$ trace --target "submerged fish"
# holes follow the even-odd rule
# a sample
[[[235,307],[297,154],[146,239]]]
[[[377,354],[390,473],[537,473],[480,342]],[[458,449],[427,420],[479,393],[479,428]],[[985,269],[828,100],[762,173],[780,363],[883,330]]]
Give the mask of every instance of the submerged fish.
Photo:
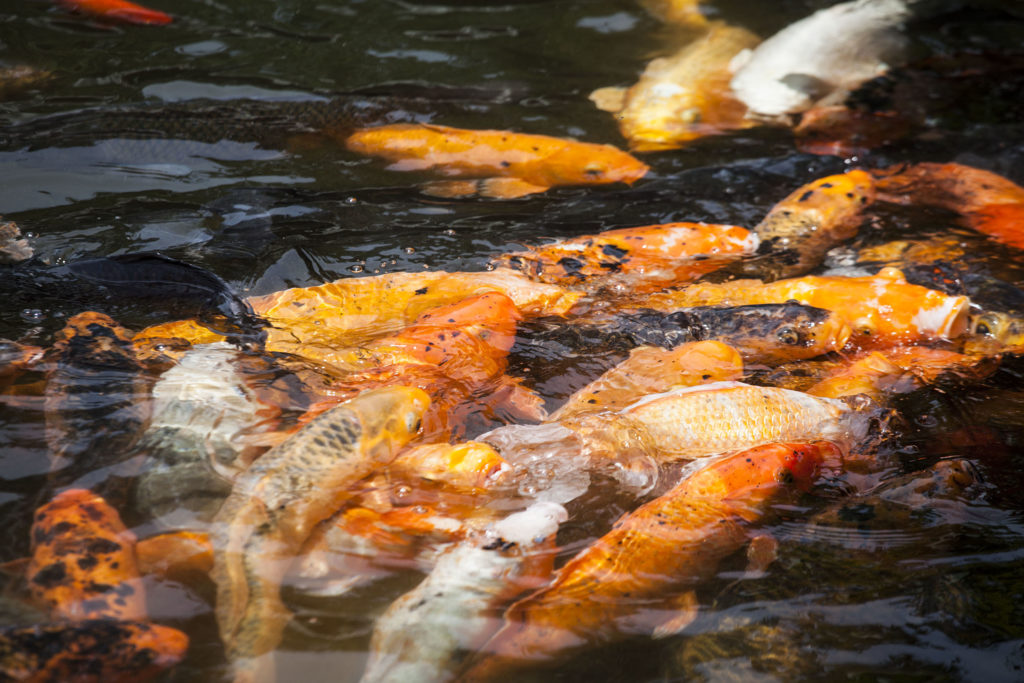
[[[560,523],[569,517],[561,505],[541,502],[498,521],[478,538],[461,543],[442,555],[431,572],[421,584],[395,601],[376,622],[370,648],[371,652],[361,683],[380,681],[427,682],[454,680],[457,657],[462,652],[475,650],[499,627],[499,611],[507,601],[547,578],[553,569],[554,550],[552,541]]]
[[[824,177],[802,186],[774,206],[760,223],[751,231],[759,238],[758,259],[739,264],[744,273],[772,280],[804,274],[821,263],[827,251],[837,244],[854,236],[863,219],[863,210],[875,200],[874,180],[868,172],[853,170],[846,173]]]
[[[549,421],[558,421],[581,413],[625,408],[643,396],[668,391],[676,387],[691,386],[704,383],[740,379],[743,373],[743,362],[738,352],[732,347],[717,341],[701,341],[681,344],[671,350],[643,345],[633,350],[628,358],[570,396],[562,406],[549,417]]]
[[[345,144],[351,151],[368,156],[380,156],[392,162],[390,169],[400,171],[436,170],[447,177],[482,179],[482,194],[493,197],[514,198],[545,191],[552,187],[568,185],[593,185],[620,182],[630,184],[647,174],[648,166],[626,153],[612,146],[578,142],[574,140],[496,130],[471,130],[424,124],[396,124],[358,130],[348,137]],[[447,196],[476,192],[476,184],[435,186],[430,191]]]
[[[895,167],[876,173],[879,196],[884,200],[905,203],[936,205],[957,212],[963,216],[968,226],[1002,243],[1020,249],[1024,248],[1024,188],[1008,179],[992,172],[959,164],[918,163],[905,167]]]
[[[166,13],[139,5],[127,0],[58,0],[60,4],[70,9],[104,19],[134,24],[147,25],[164,25],[172,22],[172,17]]]
[[[674,149],[691,140],[752,125],[745,117],[747,107],[735,98],[729,84],[732,74],[729,63],[741,50],[753,48],[760,41],[755,35],[744,29],[715,21],[708,32],[673,54],[650,61],[636,84],[629,88],[604,88],[594,91],[589,97],[601,109],[614,113],[622,133],[634,151]]]
[[[813,482],[823,461],[838,456],[839,450],[828,442],[808,444],[768,444],[721,458],[685,478],[671,490],[619,519],[610,531],[559,569],[554,582],[512,605],[505,613],[505,626],[482,649],[483,654],[461,680],[474,681],[495,679],[508,672],[507,667],[546,661],[583,646],[601,644],[635,633],[665,636],[681,631],[695,618],[699,604],[694,589],[715,572],[720,561],[740,548],[748,538],[744,524],[757,520],[767,511],[768,503],[790,485],[806,490]]]
[[[175,629],[141,622],[98,619],[69,623],[58,623],[0,630],[0,678],[11,681],[65,681],[77,683],[141,683],[155,677],[184,658],[188,644],[187,635]]]
[[[496,263],[521,271],[527,276],[541,282],[565,286],[580,286],[590,289],[614,284],[635,293],[657,290],[668,284],[686,282],[719,268],[727,262],[753,253],[758,241],[746,229],[736,226],[699,223],[668,223],[664,224],[611,230],[595,235],[586,235],[504,255],[496,259]]]
[[[305,349],[332,348],[358,345],[399,330],[413,322],[417,316],[434,307],[454,303],[483,292],[499,292],[510,296],[522,316],[564,315],[582,295],[560,287],[533,282],[521,274],[502,268],[490,272],[468,273],[429,272],[425,273],[395,273],[371,277],[343,279],[306,288],[294,288],[248,299],[254,311],[269,323],[265,347],[268,351],[303,355]],[[192,320],[148,327],[133,338],[136,343],[181,338],[195,344],[221,341],[223,336]]]
[[[32,248],[22,236],[19,226],[12,221],[0,223],[0,263],[16,263],[31,258],[34,252]]]
[[[808,276],[765,283],[758,280],[738,280],[719,284],[698,283],[675,290],[652,294],[638,300],[638,306],[665,311],[672,311],[693,306],[716,304],[726,305],[779,303],[791,300],[837,312],[852,331],[848,344],[860,348],[875,348],[956,338],[966,330],[969,302],[967,297],[946,295],[938,291],[907,283],[901,271],[894,268],[884,268],[875,275],[864,277]]]
[[[698,28],[704,27],[708,22],[699,9],[700,0],[640,0],[640,4],[654,16],[665,23],[687,27]]]
[[[392,387],[367,392],[318,416],[281,445],[263,455],[235,481],[233,490],[215,519],[215,555],[212,576],[217,587],[216,614],[220,633],[238,680],[251,680],[258,668],[255,658],[274,650],[290,617],[280,597],[280,584],[292,560],[318,523],[330,517],[350,494],[348,487],[394,457],[397,451],[416,435],[430,399],[421,389]]]
[[[854,0],[823,9],[785,28],[763,42],[753,50],[739,56],[734,63],[735,74],[730,83],[736,96],[748,106],[752,115],[765,118],[778,118],[805,111],[829,96],[841,95],[903,60],[908,41],[898,29],[911,15],[907,0]]]
[[[32,553],[26,573],[29,590],[34,600],[48,607],[54,619],[80,620],[102,618],[125,620],[140,620],[146,617],[144,592],[134,555],[135,536],[124,527],[117,512],[101,497],[83,489],[69,489],[59,494],[51,501],[36,511],[32,532]]]

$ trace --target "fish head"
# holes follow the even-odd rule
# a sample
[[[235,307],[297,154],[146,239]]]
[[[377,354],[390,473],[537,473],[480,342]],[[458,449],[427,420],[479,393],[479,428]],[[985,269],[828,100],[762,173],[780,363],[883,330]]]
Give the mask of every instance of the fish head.
[[[540,182],[551,186],[564,185],[595,185],[619,182],[631,184],[645,175],[650,167],[629,154],[610,145],[586,145],[578,144],[564,146],[545,158],[543,168],[537,176],[531,175],[531,182]]]
[[[416,436],[422,426],[424,415],[431,404],[431,397],[423,389],[407,386],[391,386],[362,392],[346,404],[357,415],[362,426],[363,438],[368,453],[378,460],[389,461],[396,451]]]
[[[495,449],[488,444],[478,441],[469,441],[456,444],[424,444],[405,451],[396,463],[399,467],[413,471],[416,476],[426,479],[464,485],[468,487],[483,487],[490,477],[507,468],[507,463]]]
[[[702,311],[715,312],[715,316],[709,316],[709,327],[715,331],[718,338],[737,347],[748,360],[766,360],[781,361],[811,358],[842,349],[851,335],[851,330],[842,316],[835,312],[790,301],[780,304],[758,304],[738,307],[691,309],[695,312]]]
[[[832,462],[839,462],[843,452],[839,446],[829,441],[818,441],[810,444],[793,445],[785,455],[781,466],[777,471],[777,478],[784,483],[791,483],[801,490],[805,491],[810,489],[822,465]]]

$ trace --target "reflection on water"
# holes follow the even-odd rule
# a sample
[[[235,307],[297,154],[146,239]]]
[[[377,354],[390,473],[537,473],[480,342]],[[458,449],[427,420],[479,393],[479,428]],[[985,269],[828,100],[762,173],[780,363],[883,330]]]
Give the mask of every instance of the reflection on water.
[[[1019,12],[989,2],[912,26],[917,50],[938,57],[894,84],[880,81],[871,96],[903,98],[925,113],[925,132],[849,159],[799,153],[785,129],[751,129],[642,157],[654,170],[631,187],[563,188],[513,201],[432,198],[419,191],[428,174],[402,174],[346,152],[337,139],[355,125],[418,121],[556,135],[624,146],[613,119],[586,98],[597,87],[632,84],[650,58],[671,52],[679,37],[630,0],[447,2],[163,0],[176,21],[164,27],[111,26],[73,15],[49,2],[10,3],[0,10],[0,65],[26,64],[52,72],[52,78],[0,95],[0,213],[29,233],[36,259],[4,272],[0,338],[47,349],[70,317],[91,306],[133,329],[198,313],[174,302],[113,288],[87,293],[51,269],[70,262],[153,250],[208,269],[246,296],[346,277],[404,271],[483,270],[494,255],[548,239],[677,220],[701,220],[752,226],[776,202],[804,182],[857,165],[881,167],[905,161],[953,161],[983,167],[1024,183]],[[873,468],[851,464],[849,473],[774,511],[761,530],[780,541],[776,561],[761,575],[746,574],[743,554],[730,557],[698,592],[701,613],[683,633],[657,642],[636,638],[599,648],[533,675],[535,680],[770,681],[858,679],[1004,681],[1024,679],[1023,572],[1024,364],[1011,355],[983,385],[948,381],[895,402],[899,417]],[[15,351],[5,346],[0,357],[0,501],[4,561],[27,555],[32,511],[62,486],[87,485],[106,494],[141,538],[168,522],[136,493],[158,438],[139,439],[150,418],[153,381],[165,368],[96,363],[52,354],[30,369],[16,370]],[[359,680],[375,617],[422,578],[421,567],[408,561],[372,569],[372,580],[327,599],[289,585],[284,599],[296,613],[277,658],[278,680]],[[858,267],[852,249],[953,237],[959,251],[900,252],[901,265],[925,278],[940,261],[977,300],[1005,315],[1022,314],[1020,255],[956,226],[952,214],[932,208],[879,206],[846,253],[832,253],[828,266]],[[213,590],[208,578],[146,579],[152,618],[190,634],[190,653],[168,680],[221,680],[227,670],[212,611]],[[615,472],[575,472],[561,482],[555,469],[530,472],[572,515],[559,534],[562,561],[608,529],[656,478],[645,468],[642,486],[623,487]],[[546,329],[547,320],[522,325],[510,361],[511,372],[538,390],[550,409],[623,357],[623,350],[594,340],[592,354],[531,340]],[[251,357],[249,389],[285,409],[275,419],[290,425],[304,409],[317,382],[316,368]],[[710,2],[717,15],[767,35],[831,1]],[[435,490],[373,480],[360,493],[360,504],[454,505]],[[22,587],[11,579],[3,624],[32,623],[17,602]],[[501,425],[497,419],[476,415],[469,438]],[[658,494],[679,472],[667,467],[657,479]]]

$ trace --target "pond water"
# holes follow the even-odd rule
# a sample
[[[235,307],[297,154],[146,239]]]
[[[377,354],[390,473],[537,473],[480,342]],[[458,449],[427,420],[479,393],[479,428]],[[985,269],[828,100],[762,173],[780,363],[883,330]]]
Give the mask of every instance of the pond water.
[[[566,187],[520,199],[439,199],[419,191],[428,174],[397,173],[351,153],[324,132],[393,121],[421,121],[553,135],[624,146],[613,119],[586,98],[597,87],[631,84],[650,58],[668,52],[690,34],[664,26],[631,0],[233,0],[154,0],[175,22],[157,27],[102,24],[40,0],[0,7],[0,65],[30,65],[53,75],[0,101],[0,213],[27,232],[36,258],[5,270],[0,307],[0,338],[47,348],[68,317],[86,309],[103,310],[132,330],[194,314],[162,299],[113,290],[98,297],[64,286],[46,270],[86,259],[155,251],[214,272],[244,296],[381,272],[483,270],[492,256],[530,244],[622,227],[687,220],[754,226],[774,203],[810,179],[862,165],[873,169],[907,161],[954,161],[984,168],[1024,184],[1023,14],[986,2],[913,26],[916,51],[955,59],[965,51],[987,66],[923,96],[931,110],[926,132],[852,158],[798,153],[788,130],[762,128],[701,140],[682,149],[641,155],[653,171],[632,186]],[[965,459],[975,478],[966,495],[895,510],[879,497],[844,499],[844,491],[826,485],[775,511],[762,530],[779,540],[778,558],[761,576],[743,578],[743,554],[730,557],[699,591],[701,614],[681,635],[657,641],[637,637],[591,650],[525,679],[566,681],[771,680],[1024,681],[1024,364],[1011,354],[983,384],[941,384],[902,397],[873,474],[882,481],[913,482],[941,460]],[[32,511],[59,487],[131,484],[130,454],[137,435],[122,393],[109,377],[80,392],[93,418],[73,433],[92,464],[51,476],[42,372],[29,372],[0,404],[0,510],[4,561],[27,555]],[[375,616],[423,576],[415,569],[387,570],[382,578],[343,597],[322,598],[291,591],[285,597],[296,615],[276,656],[279,680],[356,681],[361,675]],[[227,680],[228,671],[213,615],[211,585],[149,580],[151,618],[185,631],[192,641],[188,656],[165,680]],[[1020,252],[996,245],[955,226],[952,214],[936,209],[884,205],[873,211],[858,245],[952,233],[970,245],[970,265],[1021,287]],[[511,369],[539,390],[551,408],[618,359],[609,351],[549,360],[532,354],[527,325],[511,356]],[[564,560],[603,532],[631,502],[600,484],[568,506],[573,517],[558,536]],[[722,0],[714,14],[766,36],[831,2]],[[126,502],[122,514],[142,537],[155,526]],[[12,579],[6,599],[21,598]]]

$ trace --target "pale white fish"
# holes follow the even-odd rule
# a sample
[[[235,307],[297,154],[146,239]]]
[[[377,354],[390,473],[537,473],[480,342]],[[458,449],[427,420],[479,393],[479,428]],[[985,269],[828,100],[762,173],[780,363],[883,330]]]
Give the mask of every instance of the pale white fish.
[[[421,584],[395,601],[377,621],[371,641],[370,657],[361,683],[397,682],[408,683],[449,681],[456,677],[456,656],[461,652],[476,649],[501,626],[501,609],[534,581],[542,580],[552,571],[551,541],[560,524],[569,516],[561,504],[538,502],[491,525],[485,533],[457,545],[442,555],[430,573]]]
[[[740,53],[733,61],[734,74],[731,83],[734,94],[747,105],[752,116],[763,118],[778,118],[805,111],[830,96],[835,98],[905,60],[908,42],[900,27],[912,14],[910,0],[856,0],[826,8],[788,26],[753,49]]]

